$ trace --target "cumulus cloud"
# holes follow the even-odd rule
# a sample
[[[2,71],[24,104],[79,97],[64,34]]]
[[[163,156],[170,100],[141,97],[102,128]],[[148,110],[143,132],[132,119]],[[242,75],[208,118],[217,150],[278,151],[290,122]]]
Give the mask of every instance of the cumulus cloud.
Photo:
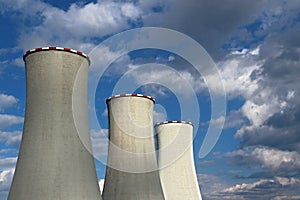
[[[217,65],[219,69],[219,72],[222,78],[223,83],[226,90],[227,98],[232,99],[241,96],[247,99],[251,97],[260,87],[259,82],[262,78],[259,74],[261,70],[262,63],[258,59],[258,55],[253,55],[250,50],[241,56],[239,55],[230,55],[223,60],[218,62]],[[252,76],[254,72],[258,75],[254,80]]]
[[[6,146],[10,146],[16,149],[19,149],[19,147],[21,140],[22,136],[22,132],[21,131],[5,132],[0,131],[0,142],[4,142]]]
[[[289,179],[287,178],[277,177],[273,179],[264,179],[251,183],[247,183],[237,184],[231,187],[224,189],[220,194],[224,196],[231,197],[239,197],[239,199],[257,199],[261,200],[266,199],[295,199],[295,197],[297,197],[299,193],[298,189],[300,186],[300,180],[295,178],[291,178]]]
[[[18,99],[15,97],[11,95],[3,94],[4,93],[0,94],[0,111],[4,111],[3,110],[12,106],[18,102]]]
[[[139,7],[132,2],[101,1],[94,3],[89,3],[84,5],[80,4],[71,4],[67,10],[63,10],[40,1],[32,0],[28,0],[24,1],[17,1],[1,2],[0,6],[3,7],[2,13],[6,13],[14,11],[19,11],[20,22],[24,22],[27,19],[35,25],[29,29],[23,28],[19,42],[19,47],[26,50],[38,46],[58,45],[63,45],[75,48],[79,48],[84,51],[88,44],[92,44],[91,39],[96,38],[100,38],[129,28],[132,24],[137,23],[142,14],[142,12]]]
[[[241,109],[242,112],[245,117],[250,121],[250,125],[245,129],[257,128],[261,127],[272,117],[277,113],[282,113],[286,110],[287,106],[287,102],[283,100],[278,100],[278,97],[270,94],[270,95],[271,96],[263,98],[266,100],[262,103],[255,103],[251,100],[250,99],[245,102]],[[243,134],[243,126],[238,132],[236,136],[239,137]],[[256,100],[255,98],[254,101]]]
[[[212,200],[224,199],[233,200],[256,199],[260,200],[271,199],[296,199],[299,195],[298,189],[300,185],[300,180],[296,178],[287,178],[278,176],[271,179],[262,179],[252,182],[239,183],[235,184],[227,182],[214,175],[208,174],[198,174],[198,182],[199,182],[203,199]]]
[[[255,166],[259,166],[260,168],[269,170],[275,172],[279,172],[287,176],[291,172],[300,172],[300,154],[294,151],[284,151],[272,148],[261,146],[251,146],[253,147],[248,147],[233,152],[227,153],[227,156],[231,157],[233,165],[234,164],[250,166],[249,165]]]
[[[220,117],[216,119],[212,119],[209,121],[201,124],[204,125],[208,125],[209,123],[213,123],[211,124],[217,127],[220,127],[224,124],[223,128],[224,130],[232,128],[238,128],[242,126],[240,125],[247,124],[248,120],[242,113],[240,110],[232,110],[224,117],[225,116],[220,116]],[[225,124],[224,122],[225,120]]]
[[[75,4],[72,4],[66,13],[65,11],[53,8],[46,10],[43,14],[45,18],[43,25],[40,30],[44,30],[46,28],[56,31],[58,35],[64,31],[74,37],[99,37],[119,31],[128,26],[127,21],[130,19],[135,20],[139,16],[140,12],[138,8],[134,4],[130,3],[118,3],[106,1],[95,3],[90,3],[81,7]],[[56,22],[61,21],[61,24]],[[64,19],[62,21],[57,19]]]
[[[0,114],[0,129],[2,129],[6,127],[22,123],[24,122],[24,118],[23,117],[19,117],[14,115]]]
[[[12,169],[2,170],[4,171],[0,172],[0,196],[6,197],[5,196],[8,194],[9,188],[11,184],[14,172],[14,168],[10,168]]]
[[[3,170],[11,169],[15,167],[17,161],[17,157],[7,157],[3,158],[0,158],[0,169]]]
[[[187,97],[194,95],[202,90],[201,86],[204,84],[202,79],[198,79],[191,74],[190,72],[186,71],[179,71],[170,67],[155,67],[155,65],[147,64],[150,66],[144,67],[135,66],[132,71],[128,74],[128,78],[133,81],[135,85],[139,86],[143,85],[143,89],[145,93],[149,94],[154,97],[159,96],[165,96],[169,90],[175,94],[179,96]],[[157,85],[152,85],[153,82]]]

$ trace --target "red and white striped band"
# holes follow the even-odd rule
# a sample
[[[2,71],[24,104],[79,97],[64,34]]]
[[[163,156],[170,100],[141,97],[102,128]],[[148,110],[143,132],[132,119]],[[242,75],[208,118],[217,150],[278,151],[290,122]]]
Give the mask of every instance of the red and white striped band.
[[[165,122],[160,122],[155,124],[155,126],[164,125],[164,124],[179,123],[186,124],[194,126],[193,125],[193,123],[188,121],[163,121]]]
[[[141,94],[118,94],[120,95],[115,95],[110,97],[106,99],[106,102],[110,101],[112,99],[122,97],[140,97],[149,99],[153,101],[154,103],[155,101],[155,99],[153,97]]]
[[[57,47],[51,46],[49,47],[45,47],[37,48],[26,51],[26,52],[23,57],[24,62],[25,60],[25,59],[29,54],[40,51],[46,51],[53,50],[64,51],[76,54],[81,56],[87,59],[88,59],[89,64],[91,62],[89,56],[86,54],[80,51],[79,51],[69,48]]]

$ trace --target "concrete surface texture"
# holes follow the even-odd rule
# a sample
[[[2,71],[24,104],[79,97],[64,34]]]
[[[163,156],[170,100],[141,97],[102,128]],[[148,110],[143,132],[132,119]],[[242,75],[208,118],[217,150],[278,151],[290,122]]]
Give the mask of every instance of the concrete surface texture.
[[[202,200],[196,174],[193,155],[193,127],[190,123],[186,122],[176,122],[176,120],[173,124],[172,122],[161,123],[155,126],[156,131],[157,135],[158,145],[158,161],[160,170],[159,172],[164,195],[166,200]]]
[[[80,108],[81,122],[80,120],[81,133],[86,144],[90,145],[87,106],[87,75],[89,62],[87,58],[79,54],[73,52],[60,50],[42,50],[31,53],[25,56],[27,89],[25,118],[23,134],[16,168],[8,199],[11,200],[100,200],[101,196],[98,184],[93,156],[87,150],[83,144],[78,134],[73,120],[72,101],[73,88],[76,93],[77,104]],[[75,80],[77,73],[79,73],[76,82]]]
[[[107,101],[109,116],[109,135],[110,141],[108,155],[108,159],[104,187],[102,196],[104,200],[163,200],[164,198],[159,177],[157,166],[157,162],[155,150],[153,131],[153,99],[146,97],[126,95],[109,98]]]

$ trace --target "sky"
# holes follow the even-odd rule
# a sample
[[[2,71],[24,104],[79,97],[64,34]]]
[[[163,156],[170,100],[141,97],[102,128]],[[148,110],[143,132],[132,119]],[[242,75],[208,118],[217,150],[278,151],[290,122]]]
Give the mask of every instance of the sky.
[[[135,87],[133,92],[145,93],[156,98],[154,121],[173,120],[190,120],[198,126],[194,140],[194,156],[198,180],[204,200],[225,199],[266,199],[283,200],[300,199],[300,90],[299,86],[300,66],[300,2],[296,0],[257,0],[251,1],[229,0],[181,0],[85,1],[67,0],[63,1],[45,0],[0,0],[0,161],[0,199],[6,199],[14,172],[21,138],[24,118],[26,93],[25,76],[25,67],[22,57],[25,51],[36,47],[51,46],[69,47],[90,54],[101,53],[101,60],[93,59],[98,66],[113,58],[118,58],[105,69],[96,88],[95,96],[96,114],[102,129],[98,130],[93,121],[90,125],[95,156],[105,161],[107,148],[107,113],[105,99],[115,93],[116,86],[126,72]],[[101,43],[126,30],[145,27],[167,28],[184,34],[202,46],[215,64],[218,74],[202,74],[197,72],[197,66],[193,66],[186,58],[163,49],[155,49],[147,48],[133,51],[123,55],[111,49],[103,47]],[[212,150],[205,157],[199,154],[210,124],[223,130]],[[226,113],[220,111],[217,118],[212,117],[213,95],[226,97]],[[192,105],[192,97],[196,97],[200,111],[191,111],[182,119],[183,114],[179,110],[186,105]],[[105,165],[98,159],[96,163],[99,182],[103,184]],[[90,80],[97,73],[91,66]],[[193,117],[195,113],[201,115],[198,121]],[[182,86],[187,82],[192,91]],[[225,95],[219,90],[220,86],[224,87]],[[187,53],[197,55],[198,51]],[[157,67],[144,67],[148,65]]]

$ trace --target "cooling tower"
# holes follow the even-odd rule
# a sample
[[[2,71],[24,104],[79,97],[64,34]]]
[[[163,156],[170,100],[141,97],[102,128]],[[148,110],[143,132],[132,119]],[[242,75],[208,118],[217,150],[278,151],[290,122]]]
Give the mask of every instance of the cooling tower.
[[[108,155],[108,159],[104,187],[102,196],[104,200],[163,200],[164,198],[160,182],[159,175],[157,168],[157,162],[155,150],[153,131],[153,113],[154,99],[148,96],[136,94],[124,94],[111,97],[107,99],[109,118],[109,137],[110,141]]]
[[[168,121],[157,124],[155,127],[157,135],[159,152],[158,150],[158,157],[160,172],[159,171],[162,186],[164,194],[166,200],[202,200],[198,184],[197,179],[194,163],[193,152],[193,127],[192,123],[184,121]]]
[[[75,93],[76,105],[79,108],[81,117],[80,126],[83,131],[81,134],[85,143],[90,145],[87,110],[87,83],[89,60],[85,54],[68,48],[52,47],[45,47],[27,51],[23,58],[26,65],[26,88],[27,90],[25,119],[22,140],[15,172],[8,199],[9,200],[96,200],[101,199],[93,157],[85,147],[79,137],[73,120],[72,101],[73,92]]]

